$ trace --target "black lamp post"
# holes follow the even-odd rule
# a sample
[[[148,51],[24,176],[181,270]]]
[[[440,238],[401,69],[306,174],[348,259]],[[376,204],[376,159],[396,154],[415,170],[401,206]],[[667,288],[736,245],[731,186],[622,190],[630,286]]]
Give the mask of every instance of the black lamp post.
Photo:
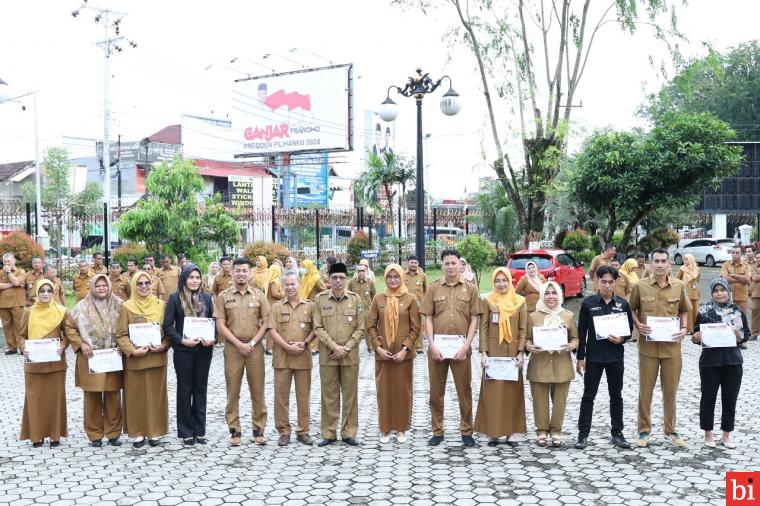
[[[388,88],[387,96],[380,106],[378,114],[381,119],[388,122],[394,121],[398,113],[398,105],[388,96],[393,88],[404,97],[415,97],[417,109],[417,140],[415,214],[415,252],[419,260],[420,268],[425,269],[425,236],[424,232],[425,222],[424,185],[423,145],[422,122],[422,101],[425,95],[434,92],[440,85],[444,79],[449,79],[449,90],[441,97],[440,107],[442,112],[448,116],[456,115],[461,107],[459,96],[451,86],[451,78],[447,75],[435,81],[427,73],[423,73],[419,67],[415,76],[411,76],[404,87],[392,86]]]

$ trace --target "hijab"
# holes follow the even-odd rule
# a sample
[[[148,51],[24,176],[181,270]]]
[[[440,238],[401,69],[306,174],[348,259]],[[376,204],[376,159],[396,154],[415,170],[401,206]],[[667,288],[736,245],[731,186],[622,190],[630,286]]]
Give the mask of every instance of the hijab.
[[[684,284],[689,284],[699,276],[699,269],[696,263],[695,258],[693,254],[685,254],[683,259],[689,258],[689,265],[687,268],[686,261],[679,269],[683,274],[682,280]]]
[[[268,263],[266,257],[259,255],[257,258],[260,264],[253,269],[253,277],[256,283],[256,285],[266,292],[267,290],[268,268]]]
[[[508,283],[508,291],[503,294],[497,293],[494,283],[492,291],[486,296],[486,300],[497,307],[499,310],[499,346],[505,341],[510,344],[513,340],[510,322],[509,320],[514,313],[518,311],[525,302],[524,298],[516,293],[512,284],[512,278],[511,273],[506,267],[499,267],[494,270],[492,274],[492,282],[494,282],[498,274],[502,274],[506,276]]]
[[[399,299],[409,292],[404,282],[404,270],[400,265],[395,263],[387,266],[384,272],[384,278],[387,278],[390,273],[394,272],[400,276],[400,284],[396,289],[392,289],[388,286],[386,280],[386,287],[384,293],[386,296],[386,310],[384,316],[384,326],[386,343],[389,349],[397,337],[399,320]]]
[[[283,266],[283,275],[288,273],[290,272],[294,272],[297,274],[299,273],[298,264],[298,263],[295,258],[291,256],[292,257],[288,257],[285,263],[286,265],[289,263],[293,266],[290,268]]]
[[[701,320],[705,322],[715,323],[724,322],[734,326],[738,323],[741,325],[741,310],[739,306],[733,302],[731,289],[728,281],[721,277],[717,277],[710,281],[710,291],[711,297],[699,310]],[[712,295],[714,288],[718,285],[723,286],[728,293],[728,298],[727,302],[722,304],[715,301]]]
[[[202,285],[195,291],[191,290],[187,285],[187,280],[192,272],[198,272],[199,276],[202,276],[200,269],[194,263],[186,263],[183,267],[179,275],[177,288],[177,292],[181,303],[184,315],[188,317],[196,317],[204,314],[206,309],[202,295]]]
[[[282,270],[281,266],[274,262],[268,269],[268,276],[264,292],[268,294],[269,287],[271,283],[275,283],[276,285],[280,287],[282,286],[281,281],[282,274]]]
[[[465,260],[467,259],[462,258],[461,260],[464,264],[465,268],[465,270],[462,274],[465,280],[472,282],[474,278],[474,274],[470,267],[469,263]]]
[[[533,287],[539,293],[542,285],[540,274],[536,263],[532,261],[528,261],[525,266],[525,275],[527,280]],[[536,268],[536,274],[532,275],[529,273],[528,268],[532,263]]]
[[[639,279],[636,271],[638,267],[637,261],[633,258],[629,258],[624,262],[619,270],[619,273],[623,274],[628,280],[631,285],[638,283]]]
[[[311,260],[303,260],[301,264],[307,271],[301,282],[300,291],[300,295],[302,299],[307,300],[314,287],[320,279],[319,273],[314,264]]]
[[[116,346],[115,334],[123,301],[113,294],[110,278],[105,274],[97,274],[90,282],[90,289],[85,298],[78,302],[70,313],[76,325],[82,340],[96,349],[112,348]],[[102,279],[108,284],[108,291],[104,299],[98,299],[95,295],[95,284]]]
[[[36,282],[34,290],[36,301],[29,309],[28,326],[28,339],[32,340],[45,338],[49,334],[55,329],[59,327],[66,313],[66,307],[57,303],[51,296],[51,301],[46,303],[41,302],[39,296],[39,291],[43,285],[48,285],[55,292],[55,288],[54,283],[44,277]]]
[[[151,280],[149,274],[139,269],[131,279],[131,297],[122,305],[134,314],[142,316],[150,323],[163,323],[164,315],[163,301],[160,301],[156,296],[151,293],[146,296],[139,295],[137,289],[137,283],[139,279],[144,278]]]
[[[542,284],[540,288],[540,296],[536,306],[536,311],[545,314],[544,326],[560,326],[565,324],[561,318],[560,315],[564,310],[562,306],[563,302],[563,297],[561,288],[555,281],[550,281]],[[549,308],[547,304],[544,301],[546,291],[551,285],[557,293],[558,302],[554,309]]]

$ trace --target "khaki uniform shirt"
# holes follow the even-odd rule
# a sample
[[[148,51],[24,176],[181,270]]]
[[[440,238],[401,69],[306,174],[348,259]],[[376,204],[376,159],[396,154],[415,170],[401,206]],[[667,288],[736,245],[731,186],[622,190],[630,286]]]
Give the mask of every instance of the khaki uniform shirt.
[[[24,270],[18,267],[14,267],[11,272],[17,279],[20,283],[18,287],[11,287],[6,289],[0,290],[0,308],[24,307],[27,299],[26,294],[27,294],[25,285],[26,275]],[[5,273],[4,269],[0,268],[0,283],[11,283],[9,276]]]
[[[34,294],[34,288],[38,280],[44,278],[43,272],[37,273],[33,271],[25,273],[25,279],[19,280],[24,282],[26,289],[26,297],[27,305],[31,305],[35,302],[36,298]]]
[[[362,315],[362,301],[358,294],[346,289],[339,300],[331,290],[326,290],[316,296],[314,318],[314,327],[316,334],[320,341],[319,346],[320,365],[359,365],[359,342],[363,339],[365,330],[365,319]],[[339,346],[346,346],[350,352],[340,360],[329,359],[329,355]]]
[[[414,294],[419,304],[421,304],[428,288],[426,275],[419,267],[415,273],[411,273],[408,269],[405,271],[404,282],[409,292]]]
[[[65,307],[67,306],[65,297],[66,293],[60,279],[56,278],[53,282],[54,286],[53,300],[57,302]]]
[[[325,264],[320,268],[318,272],[320,276],[321,281],[325,284],[327,285],[329,282],[329,268],[327,264]]]
[[[168,300],[168,296],[172,293],[176,292],[178,283],[179,271],[178,267],[172,266],[168,269],[161,268],[157,269],[156,274],[161,281],[166,292],[164,300]]]
[[[93,277],[94,277],[92,273],[88,272],[89,273],[83,276],[79,274],[73,278],[73,287],[76,294],[76,302],[78,302],[84,298],[85,298],[90,289],[90,283]]]
[[[90,271],[94,274],[92,275],[99,274],[104,274],[108,275],[108,268],[104,265],[102,265],[98,267],[91,267]]]
[[[114,278],[112,274],[110,277],[110,282],[111,280],[113,294],[125,301],[129,300],[131,293],[131,286],[125,275],[121,274],[118,278]]]
[[[575,378],[575,372],[572,360],[572,352],[547,352],[531,353],[527,371],[527,380],[543,383],[563,383],[571,381]],[[565,309],[559,316],[567,328],[568,343],[578,345],[578,330],[573,313]],[[533,345],[533,328],[543,326],[547,314],[537,311],[528,316],[528,337],[525,345]]]
[[[639,279],[640,280],[650,276],[650,268],[649,266],[645,264],[645,265],[646,266],[642,267],[637,266],[634,271],[636,272]]]
[[[371,304],[376,294],[375,282],[365,278],[365,281],[359,281],[358,278],[352,278],[348,284],[347,289],[358,294],[362,300],[363,310],[364,312],[368,312]]]
[[[214,317],[225,321],[225,325],[236,338],[244,343],[252,340],[259,330],[261,326],[265,324],[269,315],[270,307],[265,295],[262,291],[248,286],[244,292],[240,291],[233,287],[223,291],[217,296],[214,306]]]
[[[750,275],[750,266],[743,260],[738,266],[732,262],[724,262],[722,266],[721,273],[722,277],[727,278],[728,274],[746,275]],[[728,284],[731,286],[733,300],[736,301],[743,302],[748,300],[749,292],[749,284],[734,282],[733,281]]]
[[[304,342],[313,329],[314,303],[307,299],[300,299],[298,303],[294,308],[288,301],[280,301],[273,304],[267,320],[267,328],[274,329],[287,342]],[[272,367],[276,369],[311,369],[313,363],[310,349],[307,345],[304,351],[296,356],[288,353],[274,341]]]
[[[615,283],[614,290],[614,295],[618,296],[627,300],[631,289],[629,280],[625,275],[621,273]]]
[[[760,281],[751,281],[750,288],[750,298],[760,298]],[[750,267],[750,275],[756,275],[760,274],[760,266],[757,262],[749,263]]]
[[[593,258],[589,267],[589,274],[594,273],[591,277],[593,285],[593,290],[595,294],[598,289],[598,277],[595,272],[602,266],[610,264],[610,260],[606,258],[603,254],[599,254]]]
[[[688,298],[691,300],[698,300],[700,295],[699,290],[699,284],[701,273],[694,279],[688,283],[684,283]],[[682,281],[684,275],[683,271],[679,270],[677,274],[677,278]]]
[[[645,325],[648,316],[671,317],[678,317],[680,313],[688,312],[691,306],[682,281],[668,275],[666,287],[660,287],[655,278],[650,277],[640,281],[634,286],[629,300],[629,304],[632,312],[638,312],[639,321]],[[681,355],[681,343],[675,343],[647,341],[646,336],[642,336],[638,341],[640,355],[657,358],[671,358]]]
[[[375,297],[369,309],[369,314],[367,320],[367,332],[372,342],[372,347],[376,350],[382,347],[392,354],[400,352],[404,346],[409,350],[406,355],[405,360],[412,360],[415,355],[415,347],[419,334],[421,320],[418,311],[418,303],[416,297],[408,292],[399,298],[398,303],[399,308],[398,323],[395,339],[389,346],[386,339],[385,316],[388,298],[383,292]],[[376,360],[381,361],[380,355],[376,355]]]
[[[226,274],[222,272],[215,277],[214,282],[212,286],[211,291],[214,295],[219,295],[223,291],[234,286],[234,280],[232,274]]]
[[[156,274],[150,275],[151,281],[151,290],[152,294],[162,300],[166,297],[167,299],[169,294],[166,294],[165,290],[161,281]]]
[[[520,279],[515,287],[515,291],[516,293],[525,297],[525,302],[527,306],[527,310],[529,314],[535,311],[536,305],[540,297],[540,293],[528,280],[528,276],[526,272]],[[540,284],[545,283],[545,279],[541,273],[537,274]]]
[[[447,284],[444,278],[432,283],[429,287],[420,307],[420,313],[433,319],[434,334],[467,335],[472,316],[477,316],[483,312],[478,290],[473,284],[464,281],[460,278],[452,285]]]

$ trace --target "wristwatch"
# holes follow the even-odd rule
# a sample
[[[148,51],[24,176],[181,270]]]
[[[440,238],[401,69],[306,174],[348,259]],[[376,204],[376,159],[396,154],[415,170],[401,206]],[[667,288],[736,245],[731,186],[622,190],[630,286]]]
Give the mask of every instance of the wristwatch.
[[[402,348],[405,352],[409,352],[410,351],[408,347],[404,346],[402,346]]]

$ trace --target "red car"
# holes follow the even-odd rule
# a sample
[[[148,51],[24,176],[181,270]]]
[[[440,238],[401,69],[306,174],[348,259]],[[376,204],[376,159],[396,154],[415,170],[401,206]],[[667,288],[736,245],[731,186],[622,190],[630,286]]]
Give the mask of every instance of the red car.
[[[583,296],[586,288],[586,281],[584,268],[582,262],[576,261],[567,251],[556,249],[536,249],[519,251],[510,255],[507,265],[512,275],[514,286],[525,273],[525,267],[528,262],[534,261],[539,271],[547,281],[555,281],[562,287],[564,297]]]

